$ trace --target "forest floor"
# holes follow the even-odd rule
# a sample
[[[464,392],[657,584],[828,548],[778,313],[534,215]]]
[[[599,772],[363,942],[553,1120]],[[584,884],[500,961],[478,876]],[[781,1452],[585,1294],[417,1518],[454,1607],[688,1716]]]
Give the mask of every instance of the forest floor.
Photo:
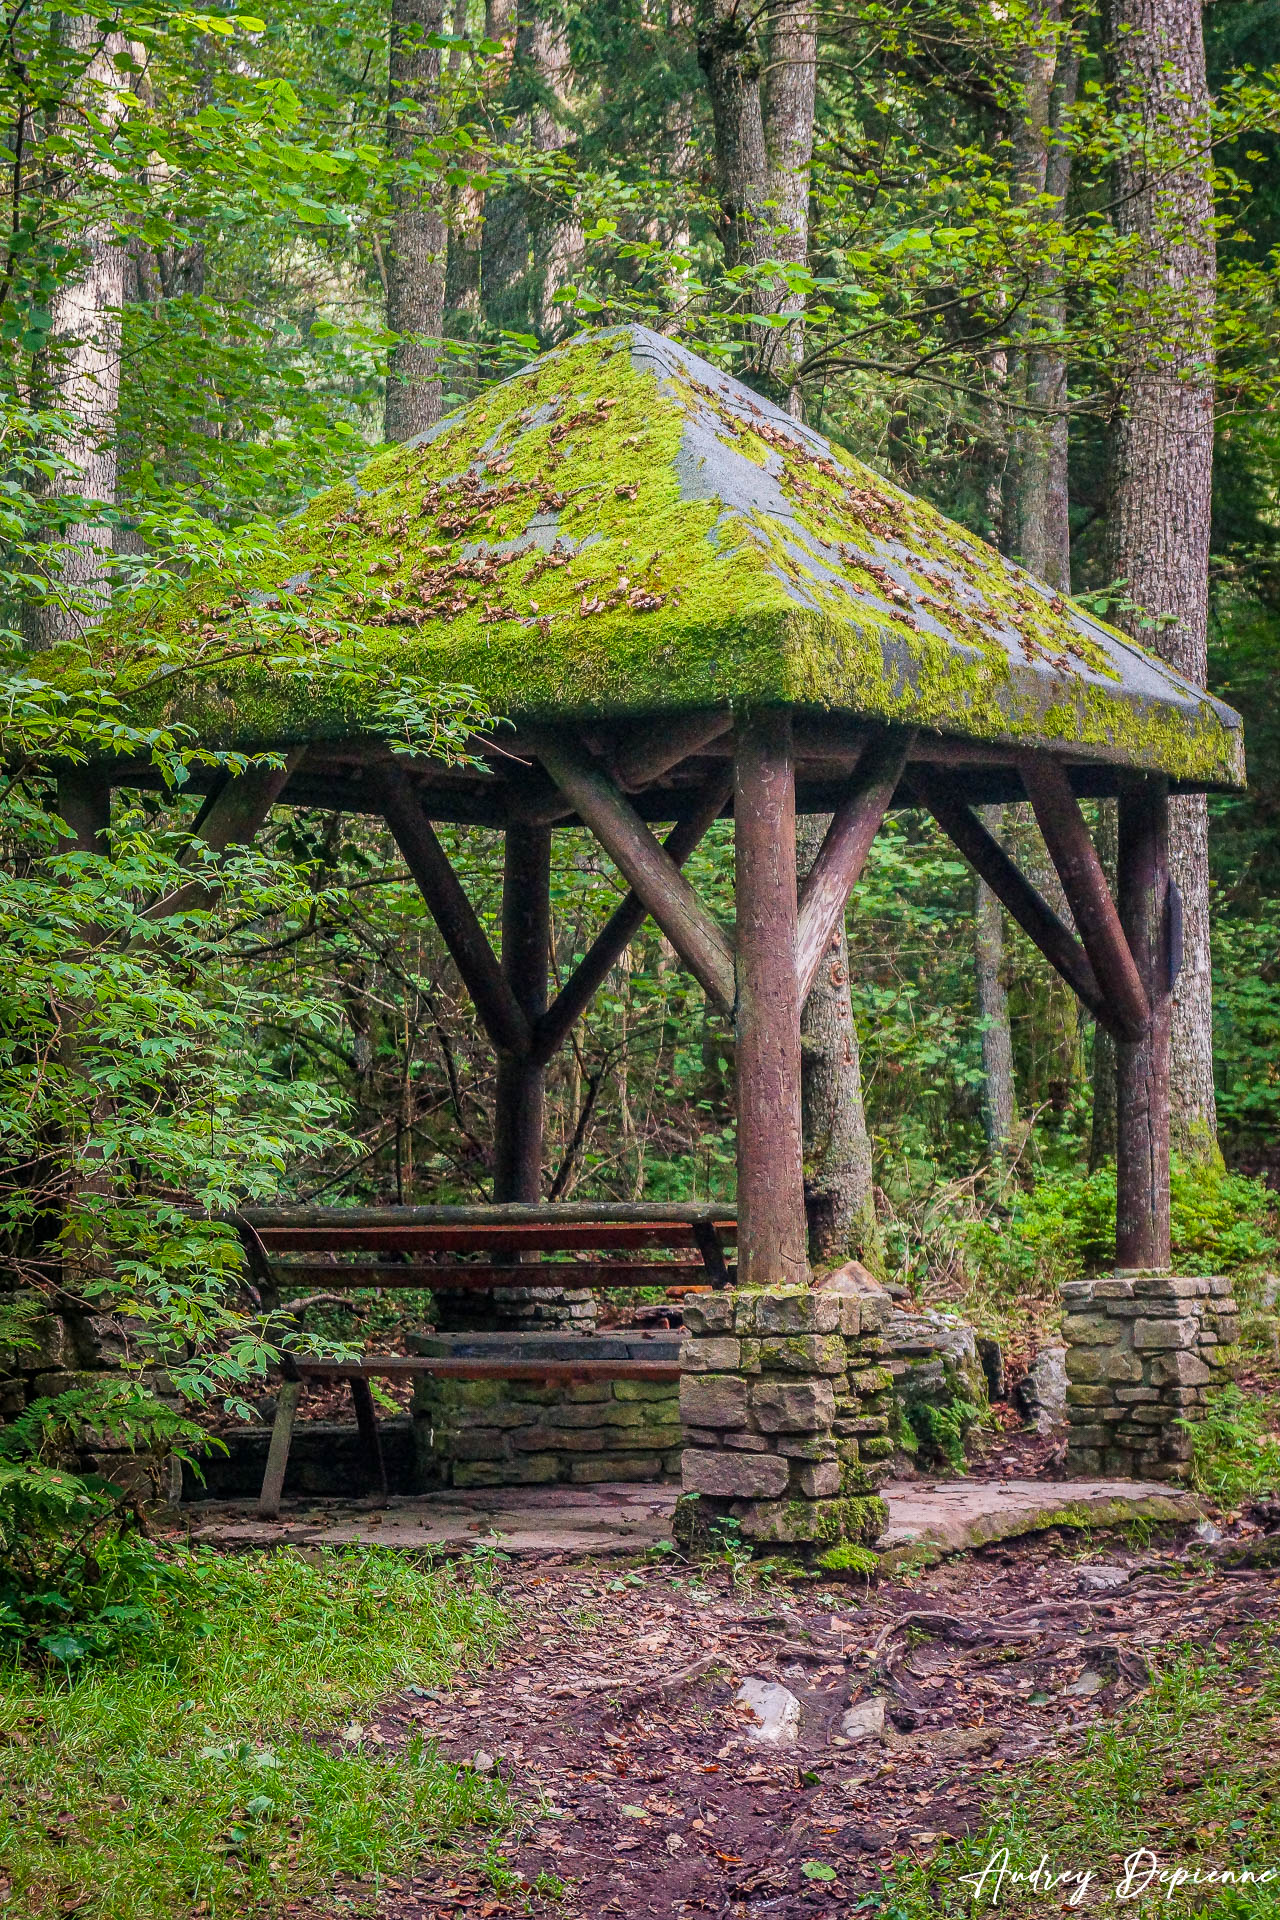
[[[501,1583],[514,1628],[494,1666],[454,1689],[407,1690],[365,1716],[354,1737],[388,1757],[424,1734],[447,1760],[500,1779],[523,1821],[482,1873],[433,1862],[373,1884],[353,1882],[287,1908],[297,1915],[375,1914],[380,1920],[538,1912],[573,1920],[622,1915],[765,1916],[781,1920],[888,1905],[896,1915],[971,1909],[975,1889],[961,1881],[1005,1845],[1028,1873],[1044,1850],[1057,1870],[1093,1873],[1082,1907],[1108,1903],[1129,1854],[1146,1847],[1159,1867],[1280,1867],[1280,1653],[1268,1635],[1276,1616],[1276,1575],[1258,1551],[1267,1516],[1239,1523],[1212,1555],[1189,1531],[1161,1545],[1045,1533],[952,1560],[905,1581],[846,1591],[726,1564],[698,1572],[660,1557],[632,1567],[511,1563]],[[800,1706],[794,1743],[771,1745],[735,1696],[749,1678],[784,1687]],[[884,1702],[883,1730],[852,1741],[841,1723],[852,1702],[877,1720]],[[999,1905],[1017,1909],[1020,1890],[1004,1885]],[[1150,1909],[1171,1907],[1157,1885]],[[1237,1566],[1220,1559],[1234,1539]]]

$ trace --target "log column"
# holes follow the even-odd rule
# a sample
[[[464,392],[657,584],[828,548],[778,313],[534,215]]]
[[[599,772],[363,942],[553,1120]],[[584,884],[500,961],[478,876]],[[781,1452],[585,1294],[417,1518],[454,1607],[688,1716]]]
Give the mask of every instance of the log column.
[[[1150,775],[1123,788],[1118,803],[1118,906],[1122,926],[1150,1006],[1150,1020],[1141,1038],[1117,1042],[1117,1266],[1122,1269],[1167,1269],[1170,1259],[1169,1169],[1170,1137],[1170,1059],[1169,846],[1167,782]]]
[[[550,927],[551,828],[512,823],[506,830],[502,907],[502,971],[532,1029],[547,1006]],[[494,1197],[496,1201],[537,1203],[541,1198],[544,1113],[545,1067],[530,1050],[515,1052],[504,1049],[499,1052],[496,1099]]]
[[[795,857],[795,783],[790,711],[768,710],[745,716],[738,722],[735,743],[736,1038],[739,1281],[746,1286],[803,1285],[808,1279],[802,1161],[800,999],[796,960],[797,892]]]

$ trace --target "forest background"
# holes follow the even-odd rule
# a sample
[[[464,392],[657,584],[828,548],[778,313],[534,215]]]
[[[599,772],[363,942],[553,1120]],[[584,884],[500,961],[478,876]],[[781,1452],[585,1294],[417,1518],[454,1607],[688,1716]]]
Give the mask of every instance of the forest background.
[[[271,17],[135,3],[84,16],[8,0],[1,66],[5,238],[0,244],[0,589],[5,603],[0,994],[0,1205],[14,1278],[4,1337],[19,1345],[40,1313],[51,1246],[89,1303],[131,1316],[134,1360],[107,1388],[13,1409],[7,1455],[22,1474],[73,1416],[171,1438],[184,1423],[148,1391],[157,1362],[192,1399],[243,1395],[281,1338],[238,1289],[236,1242],[189,1213],[255,1199],[434,1202],[488,1195],[494,1062],[440,940],[385,831],[355,817],[283,811],[202,890],[185,782],[201,744],[132,719],[124,682],[209,670],[208,651],[159,656],[138,640],[93,665],[93,630],[112,606],[115,634],[193,567],[270,547],[279,517],[581,326],[638,320],[685,341],[1202,679],[1245,714],[1250,792],[1179,805],[1174,852],[1188,916],[1176,1035],[1175,1258],[1185,1271],[1268,1265],[1280,1095],[1280,735],[1272,689],[1280,650],[1276,0],[1217,0],[1204,16],[1187,0],[729,4],[729,0],[608,0],[582,5],[307,0]],[[1050,1307],[1057,1282],[1106,1259],[1114,1212],[1112,1065],[1105,1040],[922,815],[906,810],[885,825],[849,908],[847,976],[836,969],[807,1013],[806,1143],[816,1252],[859,1255],[929,1299],[963,1301],[997,1323]],[[733,1175],[732,1036],[650,926],[609,980],[549,1077],[547,1197],[730,1198]],[[584,835],[556,834],[553,971],[568,970],[619,896],[620,880]],[[161,789],[117,796],[108,834],[72,817],[53,770],[111,743],[152,757]],[[481,712],[467,688],[382,686],[387,731],[403,749],[457,755]],[[501,853],[493,834],[459,827],[446,840],[496,942]],[[319,664],[285,623],[272,641],[278,671],[362,673],[358,644]],[[691,868],[707,899],[730,912],[731,840],[714,829]],[[1048,892],[1056,886],[1027,808],[992,820]],[[42,662],[80,658],[74,692]],[[1114,828],[1103,802],[1092,816],[1106,858]]]

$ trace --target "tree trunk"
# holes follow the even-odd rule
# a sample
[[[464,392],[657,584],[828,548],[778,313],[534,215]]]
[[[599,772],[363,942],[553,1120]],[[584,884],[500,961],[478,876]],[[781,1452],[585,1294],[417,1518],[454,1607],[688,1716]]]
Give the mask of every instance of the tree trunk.
[[[1092,1105],[1089,1156],[1090,1171],[1095,1171],[1106,1162],[1115,1158],[1117,1147],[1117,1057],[1115,1040],[1101,1023],[1095,1023],[1092,1056]],[[1118,849],[1117,804],[1109,799],[1098,802],[1098,817],[1094,836],[1100,860],[1114,892],[1116,888]]]
[[[553,299],[568,267],[582,249],[580,221],[560,209],[549,210],[518,182],[491,200],[483,235],[482,292],[485,315],[491,324],[505,328],[534,327],[544,338],[558,329],[561,320]],[[565,123],[572,68],[567,38],[562,26],[527,5],[520,8],[505,107],[512,117],[510,139],[524,134],[535,153],[553,153],[567,146],[571,137]]]
[[[108,224],[91,225],[79,242],[78,271],[57,288],[50,302],[52,322],[49,344],[33,374],[40,404],[60,411],[67,421],[57,449],[71,471],[59,474],[50,489],[61,495],[76,494],[104,509],[115,505],[117,486],[117,421],[120,388],[121,316],[129,277],[130,257]],[[40,604],[25,609],[24,626],[28,643],[37,650],[86,635],[110,602],[109,558],[113,545],[112,529],[99,516],[69,527],[51,558],[49,593]],[[127,83],[115,63],[128,47],[122,36],[102,33],[94,16],[72,15],[64,18],[60,36],[75,53],[91,57],[78,88],[82,105],[108,126],[122,116],[128,95]]]
[[[778,259],[800,265],[807,265],[810,174],[814,136],[817,53],[816,13],[809,0],[776,0],[770,19],[765,106],[768,212],[776,230],[770,252]],[[804,352],[804,294],[782,290],[775,311],[796,314],[796,321],[785,332],[772,334],[771,372],[786,385],[788,411],[794,418],[802,418],[802,398],[798,375]]]
[[[859,1045],[851,1007],[849,958],[844,917],[829,944],[801,1017],[802,1116],[805,1172],[805,1195],[810,1257],[814,1264],[872,1251],[876,1230],[872,1190],[872,1156],[862,1096]],[[806,815],[797,821],[797,868],[801,881],[809,872],[830,822],[830,816]]]
[[[762,60],[755,29],[756,13],[742,0],[699,0],[696,17],[698,62],[706,78],[714,131],[717,187],[725,261],[730,270],[762,258],[770,230],[765,208],[768,172],[761,93]]]
[[[1199,0],[1109,0],[1106,23],[1113,100],[1133,125],[1116,167],[1116,226],[1143,247],[1130,281],[1132,348],[1109,446],[1107,568],[1127,604],[1115,617],[1118,624],[1200,686],[1207,677],[1207,594],[1214,418],[1213,351],[1215,244],[1209,152],[1209,103]],[[1173,1143],[1185,1154],[1206,1159],[1217,1157],[1209,939],[1207,804],[1199,795],[1171,800],[1171,871],[1184,899],[1184,956],[1172,1008]]]
[[[400,443],[428,429],[440,416],[439,340],[443,323],[446,234],[438,186],[419,172],[424,163],[420,150],[438,131],[441,60],[439,47],[428,45],[429,38],[444,33],[444,0],[392,0],[389,77],[388,145],[397,170],[392,189],[392,223],[387,265],[387,325],[399,338],[389,357],[386,397],[385,438]]]
[[[976,995],[980,1020],[983,1073],[983,1119],[988,1148],[994,1159],[1006,1155],[1012,1142],[1016,1111],[1012,1040],[1004,971],[1004,941],[1002,909],[993,891],[979,877],[975,884],[975,957]],[[986,827],[999,840],[1005,810],[996,805],[979,810]]]

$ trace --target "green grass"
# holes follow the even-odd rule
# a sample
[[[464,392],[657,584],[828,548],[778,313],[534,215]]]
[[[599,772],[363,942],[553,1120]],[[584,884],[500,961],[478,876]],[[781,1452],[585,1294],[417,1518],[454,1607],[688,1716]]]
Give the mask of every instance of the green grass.
[[[420,1740],[392,1758],[366,1737],[359,1716],[406,1685],[436,1686],[485,1661],[504,1633],[504,1616],[480,1566],[470,1581],[445,1568],[422,1570],[391,1554],[277,1554],[230,1560],[195,1555],[189,1567],[189,1595],[158,1653],[131,1663],[96,1663],[71,1680],[14,1668],[0,1679],[0,1900],[8,1914],[99,1920],[149,1920],[266,1914],[343,1874],[371,1880],[451,1843],[474,1853],[506,1818],[502,1788],[448,1764]]]
[[[979,1832],[926,1863],[899,1868],[869,1902],[887,1920],[911,1920],[996,1910],[1014,1914],[1058,1911],[1275,1916],[1280,1909],[1280,1643],[1269,1635],[1219,1655],[1192,1651],[1179,1656],[1117,1722],[1092,1732],[1081,1754],[1023,1770],[999,1786]],[[1044,1857],[1050,1872],[1093,1875],[1081,1897],[1075,1879],[1048,1890],[1012,1881],[1011,1872],[1031,1875]],[[1246,1868],[1274,1874],[1269,1884],[1234,1885],[1203,1876]],[[1160,1873],[1189,1876],[1177,1883],[1155,1877]],[[1010,1871],[997,1886],[999,1866],[1006,1858]],[[1125,1861],[1140,1855],[1127,1880]]]

